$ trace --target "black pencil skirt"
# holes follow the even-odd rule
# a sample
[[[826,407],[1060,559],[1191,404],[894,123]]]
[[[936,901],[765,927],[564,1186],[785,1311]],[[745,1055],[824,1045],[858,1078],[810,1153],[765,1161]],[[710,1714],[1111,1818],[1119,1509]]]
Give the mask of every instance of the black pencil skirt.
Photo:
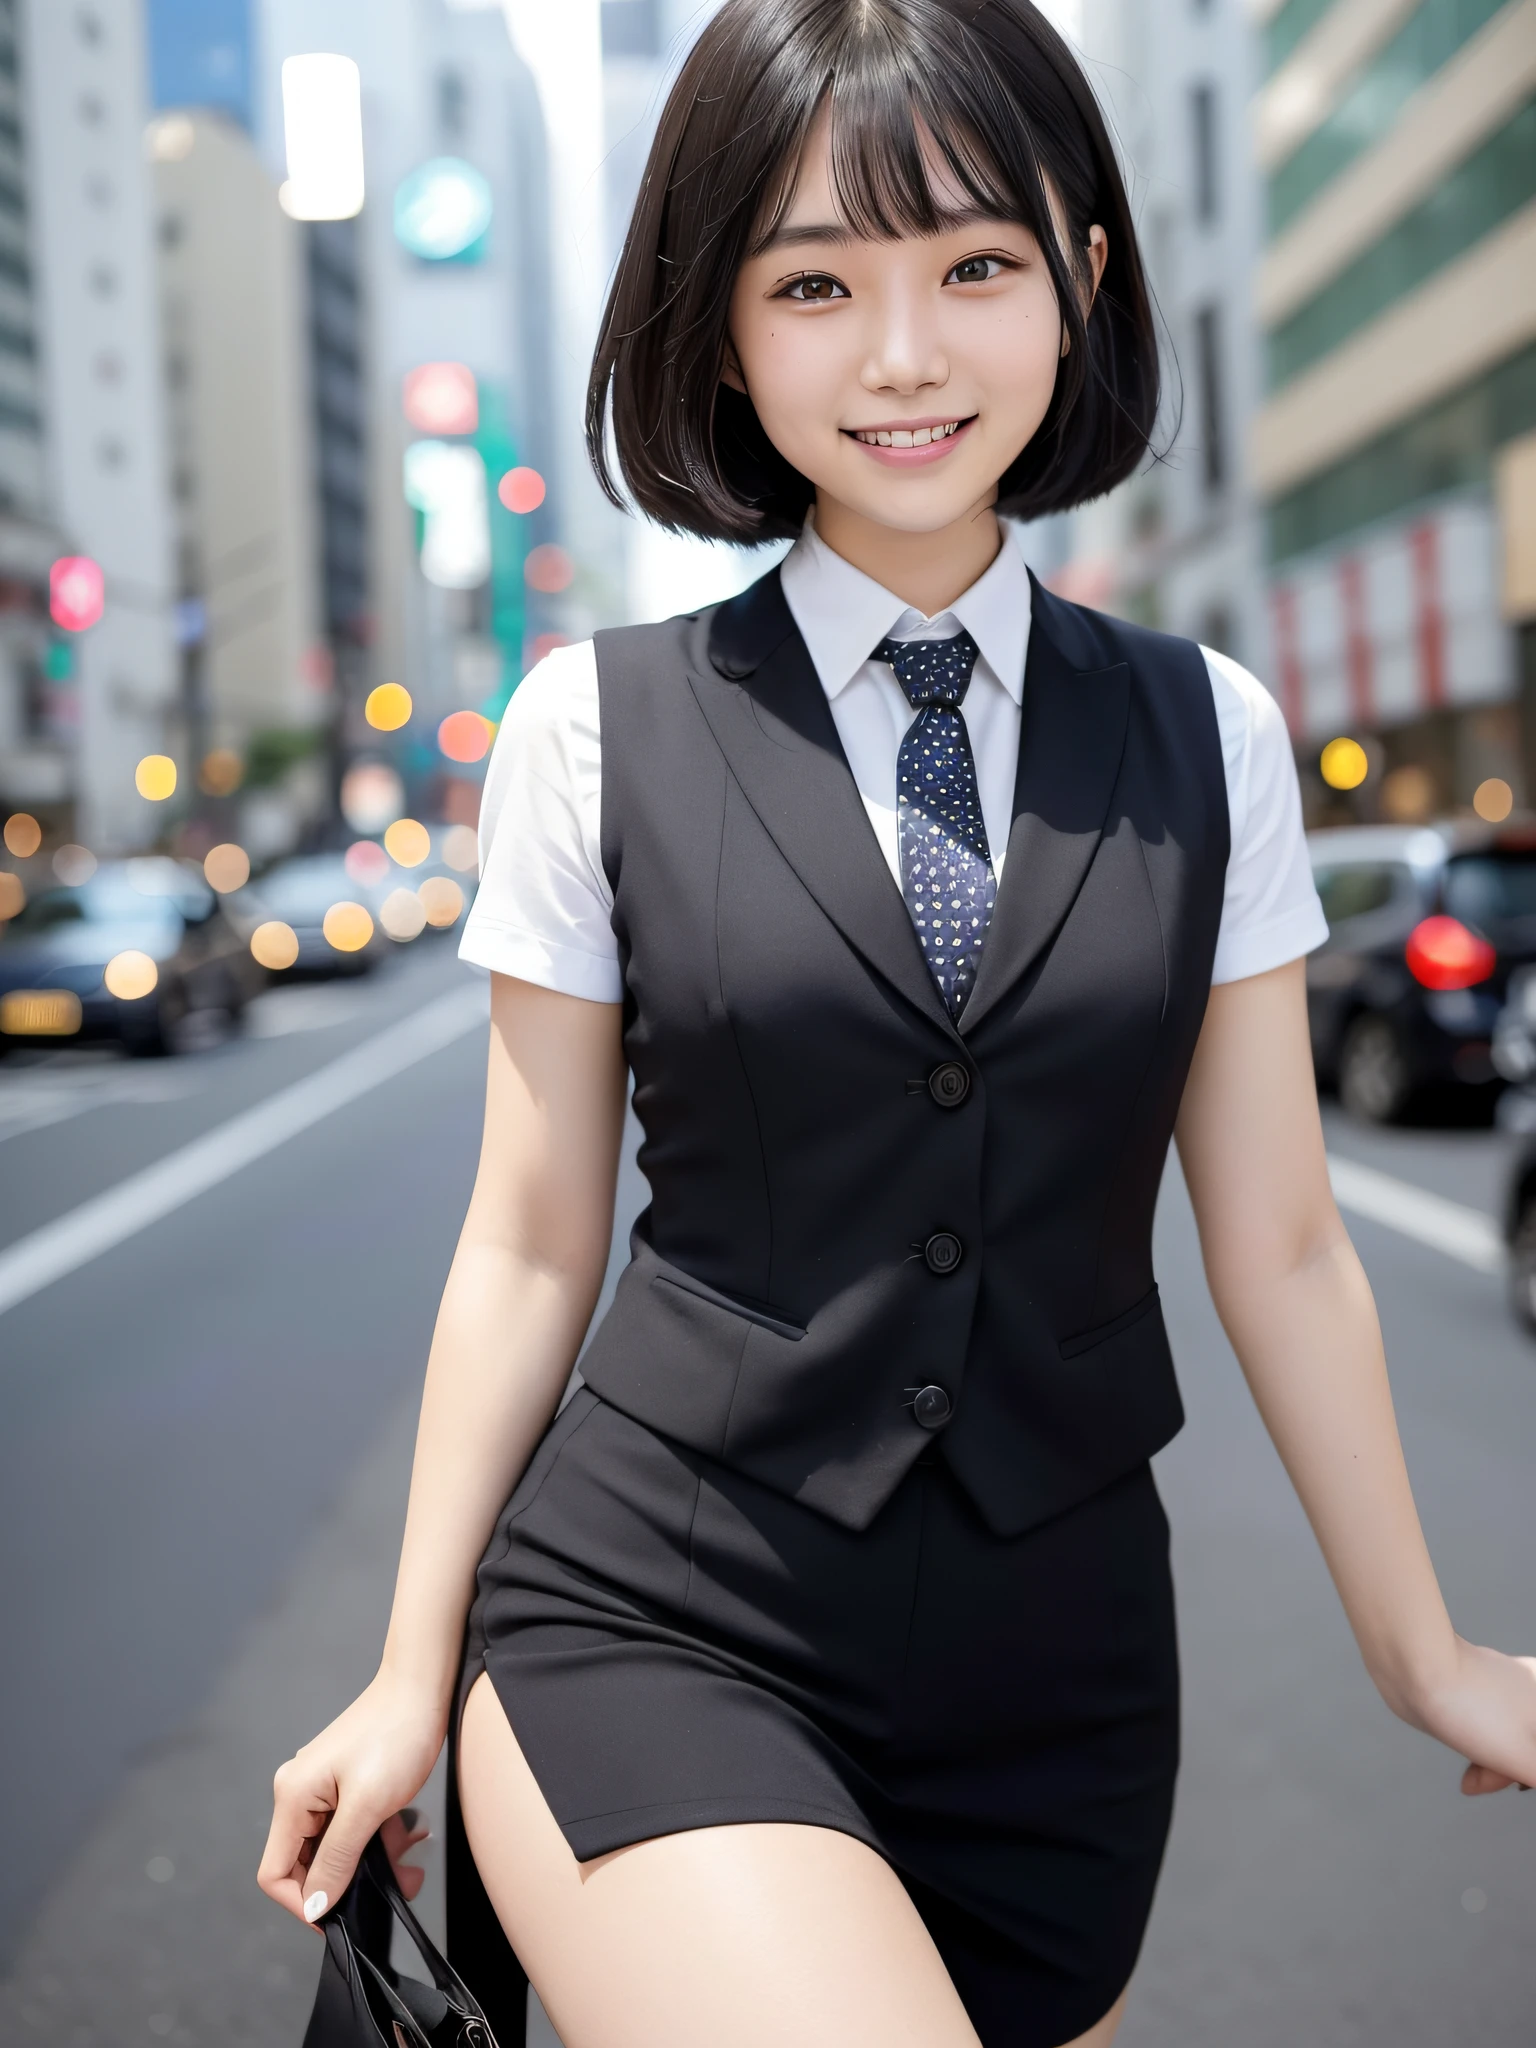
[[[545,1798],[578,1860],[671,1832],[737,1822],[795,1822],[841,1829],[887,1858],[915,1900],[986,2048],[1059,2048],[1102,2018],[1127,1982],[1143,1936],[1169,1825],[1178,1752],[1178,1680],[1166,1520],[1146,1466],[1048,1524],[1007,1540],[990,1534],[940,1460],[917,1466],[867,1532],[853,1533],[650,1431],[581,1389],[556,1419],[501,1518],[479,1572],[464,1687],[485,1667]]]

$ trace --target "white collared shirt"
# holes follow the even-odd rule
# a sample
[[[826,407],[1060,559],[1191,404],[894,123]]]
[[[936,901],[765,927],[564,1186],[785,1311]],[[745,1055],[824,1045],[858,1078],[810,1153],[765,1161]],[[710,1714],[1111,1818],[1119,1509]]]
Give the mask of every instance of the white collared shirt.
[[[601,860],[601,740],[596,660],[591,641],[554,651],[525,678],[509,704],[489,763],[480,818],[481,883],[459,949],[466,961],[574,996],[613,1003],[622,999],[610,888]],[[994,868],[1002,875],[1012,812],[1031,612],[1029,573],[1010,539],[978,582],[944,612],[928,619],[836,554],[808,524],[781,569],[783,592],[827,696],[832,717],[882,853],[899,887],[896,798],[896,756],[914,714],[890,667],[869,658],[881,639],[945,638],[964,627],[981,651],[963,705]],[[1205,649],[1226,772],[1232,843],[1212,982],[1241,979],[1302,956],[1328,936],[1308,862],[1294,761],[1279,707],[1255,677],[1223,655]]]

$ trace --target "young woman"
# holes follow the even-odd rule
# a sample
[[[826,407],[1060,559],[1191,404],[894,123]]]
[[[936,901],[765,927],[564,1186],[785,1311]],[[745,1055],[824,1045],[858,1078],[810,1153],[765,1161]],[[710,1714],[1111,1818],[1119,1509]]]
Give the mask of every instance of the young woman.
[[[1368,1287],[1331,1201],[1310,1068],[1300,957],[1322,938],[1286,736],[1269,696],[1229,659],[1062,603],[1032,582],[998,521],[1072,506],[1125,478],[1143,454],[1157,404],[1154,336],[1126,200],[1100,116],[1070,53],[1026,0],[727,0],[699,41],[667,105],[613,293],[591,388],[590,447],[653,519],[710,538],[797,537],[784,565],[725,607],[554,654],[512,700],[487,783],[483,882],[462,950],[494,974],[483,1160],[432,1347],[396,1602],[380,1673],[360,1699],[281,1770],[262,1884],[310,1919],[340,1894],[368,1835],[416,1794],[457,1716],[462,1813],[486,1891],[569,2048],[1050,2048],[1111,2040],[1148,1914],[1172,1804],[1179,1704],[1165,1524],[1147,1464],[1181,1419],[1149,1252],[1165,1149],[1176,1133],[1215,1300],[1388,1706],[1469,1758],[1468,1792],[1536,1779],[1536,1668],[1454,1635],[1415,1519]],[[605,1271],[628,1073],[653,1197],[575,1396],[556,1414]]]

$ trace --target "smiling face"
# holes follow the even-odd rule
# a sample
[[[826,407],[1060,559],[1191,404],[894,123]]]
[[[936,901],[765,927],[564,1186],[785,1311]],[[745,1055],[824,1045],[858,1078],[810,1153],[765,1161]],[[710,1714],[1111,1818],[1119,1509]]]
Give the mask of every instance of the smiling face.
[[[901,535],[934,540],[956,525],[974,527],[981,514],[994,552],[997,538],[990,514],[999,480],[1037,431],[1049,407],[1063,348],[1063,325],[1051,274],[1034,235],[1020,223],[976,214],[936,153],[930,150],[931,186],[946,223],[936,234],[867,240],[842,224],[835,191],[828,120],[822,117],[807,142],[790,202],[771,239],[738,273],[731,304],[729,381],[748,392],[768,440],[816,488],[818,529],[841,552],[865,555],[883,529],[898,555]],[[1094,283],[1103,264],[1104,236],[1094,228],[1087,258]],[[850,549],[837,536],[861,536]]]

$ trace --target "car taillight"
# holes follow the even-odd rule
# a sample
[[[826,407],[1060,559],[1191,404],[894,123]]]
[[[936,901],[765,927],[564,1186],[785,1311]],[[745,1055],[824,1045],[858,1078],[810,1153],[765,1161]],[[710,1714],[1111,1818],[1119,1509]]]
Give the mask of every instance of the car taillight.
[[[1496,948],[1449,915],[1433,915],[1421,921],[1409,935],[1405,948],[1406,964],[1416,980],[1430,990],[1456,990],[1470,987],[1490,977],[1497,963]]]

